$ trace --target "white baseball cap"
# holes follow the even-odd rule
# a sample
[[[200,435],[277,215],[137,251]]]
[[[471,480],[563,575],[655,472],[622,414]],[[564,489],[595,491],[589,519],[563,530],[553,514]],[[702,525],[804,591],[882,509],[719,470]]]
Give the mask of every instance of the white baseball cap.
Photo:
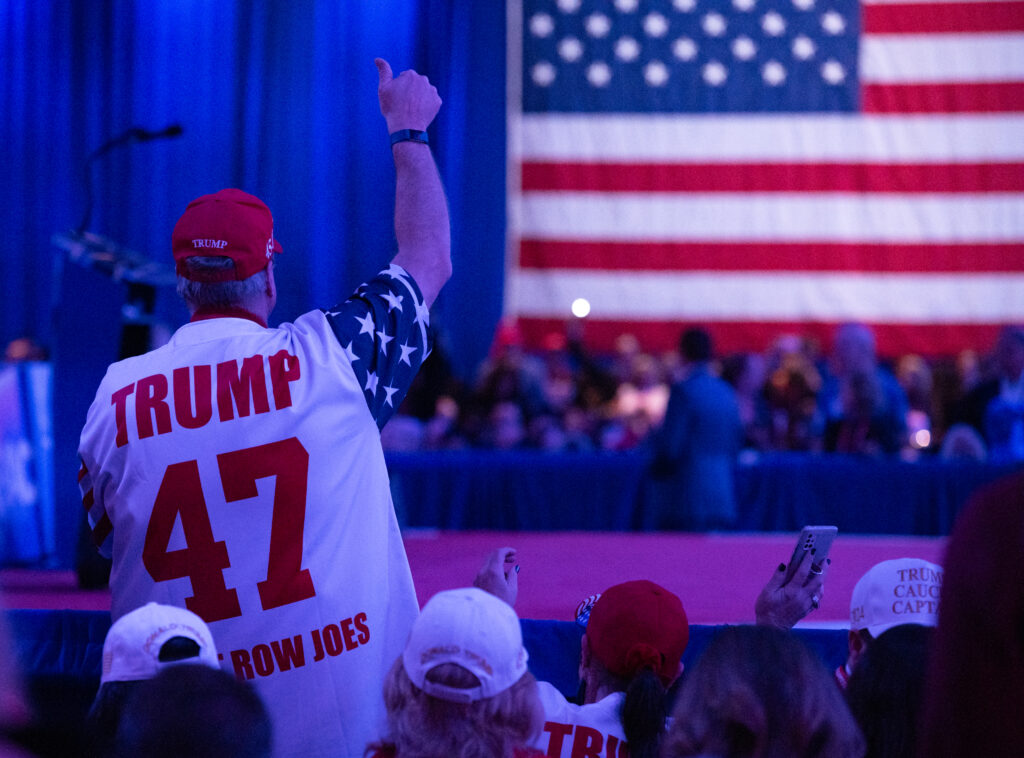
[[[154,677],[163,667],[177,663],[201,663],[219,669],[218,655],[211,632],[202,618],[190,611],[177,607],[151,602],[123,616],[113,623],[104,641],[101,682],[145,680]],[[199,648],[199,656],[164,662],[159,659],[161,647],[173,637],[184,637],[195,642]]]
[[[450,701],[467,703],[494,696],[512,686],[526,673],[528,654],[523,646],[519,621],[512,607],[498,598],[478,588],[465,588],[440,592],[429,600],[413,625],[408,642],[402,654],[403,666],[412,683],[432,696]],[[428,681],[426,677],[429,671],[444,663],[456,664],[475,674],[481,686],[469,689],[453,687]]]
[[[900,558],[880,562],[863,575],[853,589],[850,608],[852,630],[867,629],[872,636],[877,636],[892,627],[904,624],[937,625],[938,609],[943,576],[943,567],[925,560],[913,558]]]

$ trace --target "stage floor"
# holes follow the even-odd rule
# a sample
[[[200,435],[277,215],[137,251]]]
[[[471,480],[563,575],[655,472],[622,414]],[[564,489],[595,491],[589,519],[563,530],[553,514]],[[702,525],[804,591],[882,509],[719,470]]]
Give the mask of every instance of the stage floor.
[[[519,600],[516,609],[521,618],[570,620],[578,601],[617,582],[646,577],[679,594],[692,624],[742,623],[752,621],[754,599],[779,563],[788,560],[796,534],[653,534],[574,532],[460,532],[409,530],[404,539],[421,604],[439,590],[470,584],[487,552],[502,546],[516,547],[521,568]],[[831,549],[832,562],[820,610],[812,613],[802,625],[834,627],[847,625],[850,593],[858,578],[876,562],[890,558],[918,557],[941,564],[945,538],[840,535]],[[110,609],[109,591],[77,589],[73,572],[17,569],[0,569],[0,587],[5,607],[94,610]]]

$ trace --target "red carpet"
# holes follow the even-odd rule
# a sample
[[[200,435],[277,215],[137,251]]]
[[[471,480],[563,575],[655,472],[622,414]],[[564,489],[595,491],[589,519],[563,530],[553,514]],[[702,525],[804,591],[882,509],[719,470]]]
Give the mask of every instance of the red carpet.
[[[453,532],[414,531],[407,534],[406,545],[421,604],[438,590],[470,584],[487,552],[501,546],[516,547],[521,568],[518,613],[522,618],[570,620],[578,601],[617,582],[639,578],[651,579],[679,594],[693,624],[735,623],[753,620],[753,600],[779,563],[788,559],[797,535],[563,533]],[[873,564],[884,559],[906,556],[919,557],[941,563],[944,541],[940,538],[840,536],[831,550],[833,560],[820,609],[807,619],[806,624],[844,625],[847,621],[850,594],[857,579]],[[3,604],[10,608],[109,609],[109,592],[76,590],[73,572],[9,569],[0,571]]]

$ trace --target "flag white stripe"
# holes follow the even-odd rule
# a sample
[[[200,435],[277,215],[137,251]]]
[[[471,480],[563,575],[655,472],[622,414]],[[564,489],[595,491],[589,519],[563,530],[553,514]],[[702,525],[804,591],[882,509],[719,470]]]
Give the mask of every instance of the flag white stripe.
[[[792,115],[687,115],[669,114],[637,115],[527,114],[521,116],[521,130],[510,141],[511,160],[540,161],[666,162],[829,162],[857,161],[911,163],[924,162],[1021,161],[1024,157],[1024,114],[943,116],[863,116],[856,114]]]
[[[592,305],[591,317],[597,319],[677,320],[696,319],[736,321],[849,320],[915,324],[948,323],[983,323],[1024,321],[1024,275],[978,275],[798,273],[639,273],[593,272],[520,270],[513,275],[513,311],[525,317],[569,317],[569,305],[577,298],[586,298]]]
[[[1008,242],[1021,240],[1021,221],[1024,217],[1024,195],[1001,194],[969,195],[916,195],[819,193],[735,194],[605,193],[583,192],[527,192],[522,195],[515,216],[520,237],[543,239],[627,241],[708,241],[937,242]]]
[[[952,35],[867,35],[862,39],[860,57],[860,80],[865,83],[872,83],[1001,82],[1024,80],[1024,34],[1005,33],[1000,34]]]

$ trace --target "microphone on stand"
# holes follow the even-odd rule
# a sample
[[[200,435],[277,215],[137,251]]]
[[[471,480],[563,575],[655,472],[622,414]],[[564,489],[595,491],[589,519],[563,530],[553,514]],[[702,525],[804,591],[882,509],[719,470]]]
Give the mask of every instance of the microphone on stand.
[[[105,275],[125,286],[121,308],[121,322],[118,359],[143,353],[150,348],[151,328],[156,321],[154,313],[158,287],[174,286],[175,278],[173,267],[151,261],[146,256],[124,248],[104,237],[87,232],[94,201],[91,167],[95,161],[115,148],[125,144],[180,137],[184,127],[175,123],[156,131],[133,127],[108,140],[88,154],[82,167],[86,201],[83,216],[77,229],[53,237],[54,244],[65,252],[67,259]],[[59,339],[54,375],[54,424],[57,429],[55,460],[75,461],[74,443],[69,447],[61,441],[74,436],[60,433],[61,425],[67,427],[67,418],[82,418],[90,400],[80,393],[81,376],[94,368],[94,360],[85,357],[76,337],[78,324],[72,320],[86,313],[89,307],[80,305],[76,292],[67,299],[75,303],[69,308],[54,307],[55,331]],[[82,516],[79,527],[79,544],[75,567],[80,588],[95,588],[107,586],[111,563],[91,548],[88,523]],[[97,291],[113,296],[115,289]],[[71,282],[88,281],[71,278]]]
[[[107,141],[91,152],[87,157],[83,167],[86,196],[86,204],[81,222],[75,231],[80,236],[89,225],[94,200],[91,173],[91,166],[94,161],[114,148],[124,144],[135,142],[145,142],[160,139],[170,139],[180,137],[184,130],[180,124],[174,123],[156,132],[138,127],[132,127]]]

